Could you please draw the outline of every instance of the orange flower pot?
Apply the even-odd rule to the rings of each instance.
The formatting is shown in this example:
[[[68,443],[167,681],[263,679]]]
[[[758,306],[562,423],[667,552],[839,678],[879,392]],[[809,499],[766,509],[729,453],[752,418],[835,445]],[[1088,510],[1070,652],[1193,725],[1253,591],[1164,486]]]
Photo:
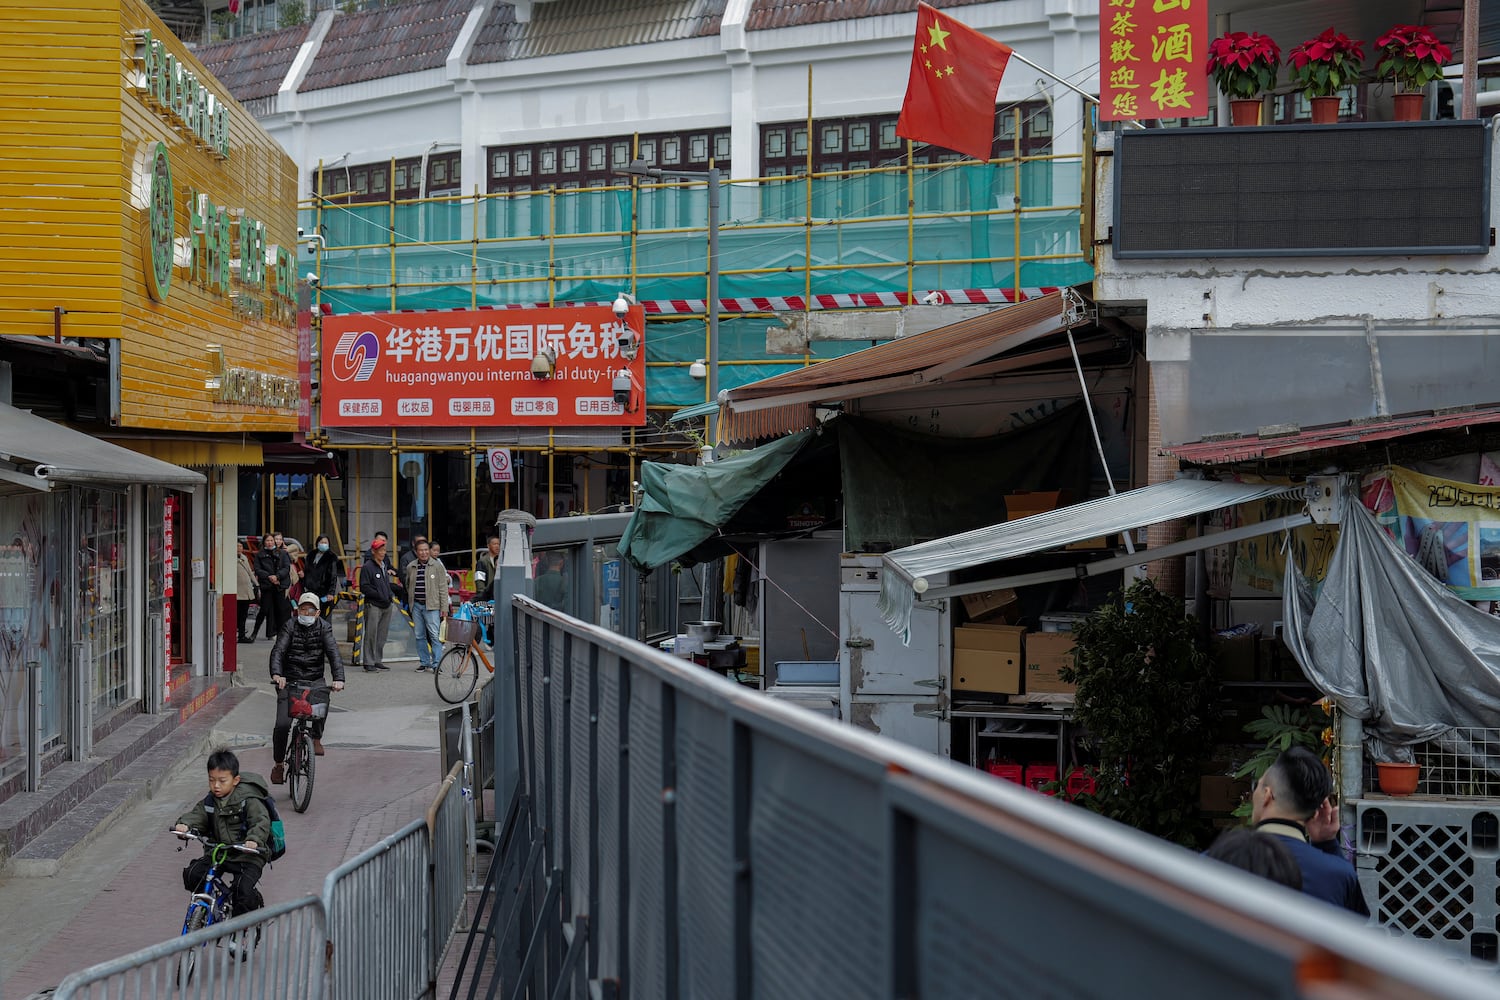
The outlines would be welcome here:
[[[1404,796],[1412,794],[1417,789],[1420,767],[1416,764],[1377,762],[1378,786],[1383,793],[1393,796]]]

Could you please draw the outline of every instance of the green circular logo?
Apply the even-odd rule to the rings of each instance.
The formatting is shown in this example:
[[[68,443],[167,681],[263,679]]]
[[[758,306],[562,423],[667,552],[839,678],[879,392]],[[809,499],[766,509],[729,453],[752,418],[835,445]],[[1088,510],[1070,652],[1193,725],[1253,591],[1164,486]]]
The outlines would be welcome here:
[[[169,295],[174,259],[174,200],[168,152],[164,143],[158,142],[150,155],[148,165],[149,202],[147,208],[147,222],[143,254],[149,295],[156,301],[165,301]]]

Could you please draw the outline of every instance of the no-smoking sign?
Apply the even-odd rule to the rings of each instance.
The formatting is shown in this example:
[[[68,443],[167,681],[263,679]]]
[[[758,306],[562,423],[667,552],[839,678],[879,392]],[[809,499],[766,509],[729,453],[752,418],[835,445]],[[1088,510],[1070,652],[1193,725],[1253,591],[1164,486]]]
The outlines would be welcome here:
[[[514,474],[511,459],[510,449],[502,448],[487,449],[487,462],[492,483],[514,483]]]

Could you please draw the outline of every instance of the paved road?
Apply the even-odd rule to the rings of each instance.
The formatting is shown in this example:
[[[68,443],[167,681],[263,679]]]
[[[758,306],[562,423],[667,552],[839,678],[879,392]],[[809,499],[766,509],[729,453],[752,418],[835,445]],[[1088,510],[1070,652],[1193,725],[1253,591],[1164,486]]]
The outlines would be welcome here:
[[[207,790],[203,759],[181,760],[159,794],[117,819],[55,876],[33,878],[0,872],[0,1000],[15,1000],[56,983],[69,972],[177,935],[187,901],[179,870],[194,855],[176,850],[176,840],[163,833],[174,819]],[[335,698],[324,742],[328,754],[318,760],[313,800],[307,814],[294,813],[283,785],[274,789],[287,830],[288,854],[265,873],[260,886],[267,900],[285,900],[320,891],[325,873],[425,812],[441,780],[438,739],[439,702],[429,675],[391,660],[391,671],[371,674],[351,669],[346,691]],[[262,641],[239,648],[241,677],[259,688],[215,728],[215,742],[235,748],[244,769],[268,775],[272,764],[269,739],[275,706],[267,668],[270,644]],[[393,640],[387,653],[401,656],[406,644]]]

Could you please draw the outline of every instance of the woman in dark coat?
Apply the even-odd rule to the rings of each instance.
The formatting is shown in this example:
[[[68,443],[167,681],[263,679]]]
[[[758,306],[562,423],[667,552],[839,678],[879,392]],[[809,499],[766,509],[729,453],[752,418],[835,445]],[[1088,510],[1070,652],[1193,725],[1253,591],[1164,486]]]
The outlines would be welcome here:
[[[320,614],[325,619],[330,618],[336,608],[339,585],[339,559],[331,550],[328,535],[318,535],[313,550],[305,561],[302,582],[303,593],[312,593],[320,599]]]

